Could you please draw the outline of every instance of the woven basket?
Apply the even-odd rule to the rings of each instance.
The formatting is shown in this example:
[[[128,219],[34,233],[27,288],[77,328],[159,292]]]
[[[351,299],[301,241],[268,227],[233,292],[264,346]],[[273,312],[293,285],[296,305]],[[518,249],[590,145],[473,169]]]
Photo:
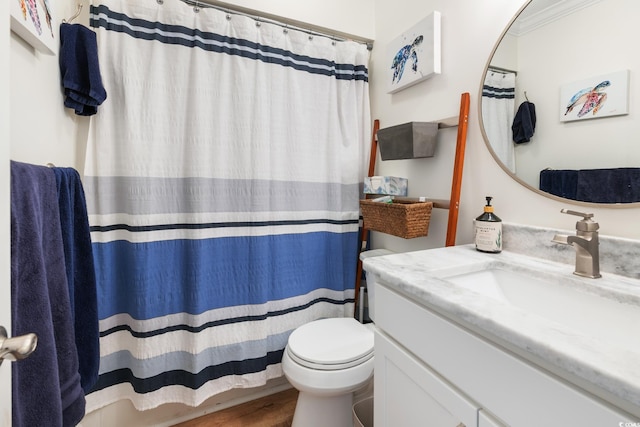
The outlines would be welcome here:
[[[391,203],[375,202],[368,200],[360,200],[361,209],[364,220],[364,225],[367,229],[382,232],[407,239],[416,237],[427,236],[433,203],[431,202],[395,201]]]

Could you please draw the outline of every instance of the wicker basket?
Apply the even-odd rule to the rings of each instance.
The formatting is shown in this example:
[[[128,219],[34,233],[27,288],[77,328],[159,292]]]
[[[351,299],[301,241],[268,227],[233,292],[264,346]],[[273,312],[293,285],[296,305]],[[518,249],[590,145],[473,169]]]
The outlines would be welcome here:
[[[360,200],[360,204],[364,221],[364,225],[367,229],[382,232],[407,239],[416,237],[427,236],[433,203],[431,202],[420,202],[396,200],[392,203],[375,202],[368,200]]]

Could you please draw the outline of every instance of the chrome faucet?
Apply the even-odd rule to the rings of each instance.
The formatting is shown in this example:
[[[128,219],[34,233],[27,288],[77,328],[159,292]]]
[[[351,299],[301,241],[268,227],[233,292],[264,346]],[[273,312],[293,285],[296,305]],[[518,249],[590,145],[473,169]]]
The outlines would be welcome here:
[[[599,224],[591,219],[594,215],[591,213],[583,213],[565,209],[560,212],[583,217],[583,219],[576,222],[576,236],[560,235],[555,235],[552,241],[556,243],[573,246],[576,251],[576,258],[574,274],[585,277],[594,278],[600,278],[599,265],[599,239],[598,234]]]

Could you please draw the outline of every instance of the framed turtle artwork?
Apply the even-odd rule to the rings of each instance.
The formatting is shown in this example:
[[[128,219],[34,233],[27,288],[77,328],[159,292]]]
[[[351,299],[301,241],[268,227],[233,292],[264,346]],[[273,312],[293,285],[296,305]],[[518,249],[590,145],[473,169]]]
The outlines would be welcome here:
[[[412,86],[441,72],[441,16],[439,12],[435,11],[396,38],[387,46],[386,54],[387,82],[387,93],[392,94],[408,87]]]
[[[578,81],[568,84],[562,85],[560,91],[560,121],[564,122],[622,115],[628,114],[629,104],[628,100],[629,88],[629,70],[623,70]]]
[[[11,30],[28,43],[39,52],[50,55],[54,55],[57,51],[58,39],[58,25],[54,21],[52,4],[55,0],[11,0],[10,17],[10,22]]]

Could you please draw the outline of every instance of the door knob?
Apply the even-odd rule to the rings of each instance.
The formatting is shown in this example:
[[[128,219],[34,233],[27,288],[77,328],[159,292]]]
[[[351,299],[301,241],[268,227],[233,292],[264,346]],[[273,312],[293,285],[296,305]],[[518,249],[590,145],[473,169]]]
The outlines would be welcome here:
[[[32,333],[27,334],[10,338],[7,337],[7,332],[4,327],[0,326],[0,366],[4,359],[12,361],[17,360],[21,360],[29,356],[35,349],[37,345],[37,338],[36,334]]]

